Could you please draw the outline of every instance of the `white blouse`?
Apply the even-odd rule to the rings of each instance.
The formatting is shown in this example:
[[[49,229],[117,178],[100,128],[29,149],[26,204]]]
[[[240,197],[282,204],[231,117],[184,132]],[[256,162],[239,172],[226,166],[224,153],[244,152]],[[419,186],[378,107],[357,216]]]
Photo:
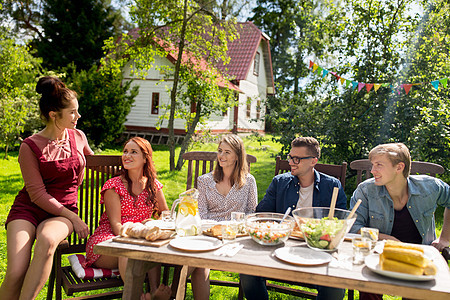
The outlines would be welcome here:
[[[197,185],[199,192],[199,196],[198,201],[200,217],[203,219],[208,219],[218,221],[230,220],[232,211],[243,212],[247,214],[254,212],[257,205],[257,186],[253,175],[248,173],[246,177],[246,184],[239,189],[238,190],[236,182],[226,196],[222,195],[216,188],[216,182],[214,181],[212,171],[197,178]]]

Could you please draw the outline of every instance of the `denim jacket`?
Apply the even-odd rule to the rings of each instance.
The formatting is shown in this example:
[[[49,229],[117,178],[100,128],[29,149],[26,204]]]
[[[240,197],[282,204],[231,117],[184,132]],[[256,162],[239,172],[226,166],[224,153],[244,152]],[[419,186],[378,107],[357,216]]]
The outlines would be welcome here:
[[[407,208],[422,238],[422,244],[429,244],[436,239],[435,228],[435,220],[434,215],[437,205],[450,208],[450,189],[449,185],[439,179],[424,175],[412,175],[407,178],[408,196]],[[385,186],[375,186],[373,177],[361,183],[354,192],[350,204],[352,209],[358,199],[362,199],[362,203],[357,210],[357,219],[350,231],[355,233],[359,231],[361,227],[367,227],[378,228],[381,233],[391,235],[394,219],[394,213],[393,202]]]
[[[269,212],[284,213],[289,206],[294,210],[296,208],[299,197],[300,182],[297,176],[293,176],[290,172],[287,172],[274,177],[266,192],[266,194],[256,208],[256,212]],[[334,187],[338,187],[339,191],[336,204],[336,208],[346,209],[347,199],[343,189],[339,180],[333,177],[314,170],[314,174],[315,178],[314,182],[313,201],[313,207],[329,207],[330,205]]]

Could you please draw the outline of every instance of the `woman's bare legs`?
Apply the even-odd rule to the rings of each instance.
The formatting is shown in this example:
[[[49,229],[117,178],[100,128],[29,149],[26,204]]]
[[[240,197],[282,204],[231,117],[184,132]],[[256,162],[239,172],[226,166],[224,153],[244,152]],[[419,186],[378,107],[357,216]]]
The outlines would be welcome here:
[[[24,280],[20,297],[19,299],[32,299],[36,298],[42,288],[45,284],[51,272],[54,254],[59,243],[72,233],[73,227],[72,223],[67,219],[63,217],[54,217],[46,220],[40,223],[36,229],[36,243],[34,249],[34,254]]]
[[[200,268],[193,268],[189,267],[188,270],[188,274],[191,274],[191,280],[192,288],[194,299],[199,300],[204,300],[209,299],[210,291],[210,282],[209,277],[210,269]]]
[[[0,288],[0,300],[10,300],[19,299],[20,294],[24,278],[29,266],[31,255],[31,249],[34,242],[36,228],[29,222],[25,220],[14,220],[7,224],[7,268],[4,280]]]

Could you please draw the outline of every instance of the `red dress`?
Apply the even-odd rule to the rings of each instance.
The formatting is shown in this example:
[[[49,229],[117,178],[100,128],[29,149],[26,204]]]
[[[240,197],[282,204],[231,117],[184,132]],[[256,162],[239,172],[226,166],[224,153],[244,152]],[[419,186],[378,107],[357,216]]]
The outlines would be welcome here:
[[[81,165],[78,155],[76,141],[73,130],[68,130],[70,143],[71,156],[65,159],[53,161],[47,161],[42,152],[30,138],[27,138],[23,141],[32,149],[39,161],[39,170],[43,180],[47,193],[51,195],[67,208],[76,213],[78,212],[77,204],[79,177]],[[17,219],[23,219],[28,221],[37,227],[42,221],[56,216],[47,212],[31,201],[30,197],[25,186],[17,195],[9,213],[5,226],[10,222]]]
[[[101,192],[101,204],[104,204],[104,192],[109,189],[113,189],[119,195],[121,204],[121,224],[128,222],[140,222],[152,216],[153,212],[153,204],[149,205],[145,204],[148,197],[148,191],[144,190],[137,198],[136,203],[132,196],[129,194],[120,177],[115,177],[108,180],[104,185]],[[94,245],[111,238],[115,237],[113,232],[107,215],[105,210],[102,215],[99,224],[99,226],[94,233],[89,239],[86,246],[86,262],[82,267],[89,267],[101,256],[93,253],[93,249]],[[161,190],[163,186],[159,181],[155,179],[157,191]]]

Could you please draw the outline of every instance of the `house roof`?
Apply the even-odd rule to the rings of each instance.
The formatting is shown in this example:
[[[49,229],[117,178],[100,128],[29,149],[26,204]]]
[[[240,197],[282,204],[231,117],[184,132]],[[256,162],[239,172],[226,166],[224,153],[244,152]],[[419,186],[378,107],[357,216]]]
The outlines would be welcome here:
[[[239,33],[240,38],[233,41],[228,44],[228,54],[231,59],[227,65],[217,66],[221,71],[231,76],[235,77],[236,80],[244,80],[253,64],[254,58],[259,45],[261,42],[263,48],[265,59],[263,60],[267,78],[268,86],[274,87],[273,75],[270,51],[269,38],[255,25],[251,22],[244,22],[242,23],[238,23],[237,29]]]

